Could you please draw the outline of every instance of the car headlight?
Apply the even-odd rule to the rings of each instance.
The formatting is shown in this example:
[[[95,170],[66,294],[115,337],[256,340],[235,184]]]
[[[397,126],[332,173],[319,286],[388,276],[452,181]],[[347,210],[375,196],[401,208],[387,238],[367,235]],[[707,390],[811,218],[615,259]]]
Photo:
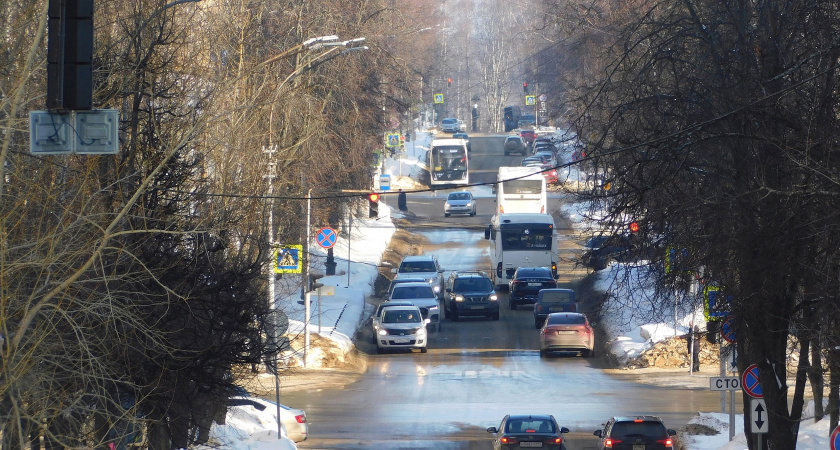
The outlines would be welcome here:
[[[425,327],[421,327],[417,332],[416,335],[419,336],[423,336],[427,334]]]
[[[439,293],[440,291],[440,287],[436,285],[433,289],[435,293]]]
[[[489,296],[489,300],[492,301],[497,301],[498,299],[497,295],[495,294],[493,294]]]
[[[470,207],[472,206],[472,202],[468,202],[465,206],[466,207]]]
[[[379,335],[384,336],[388,335],[388,333],[385,329],[381,329],[378,331]]]
[[[464,297],[460,295],[456,295],[455,297],[455,301],[458,302],[462,302],[464,301]]]
[[[447,210],[450,209],[451,205],[450,207],[450,204],[446,203],[445,205],[445,209]]]

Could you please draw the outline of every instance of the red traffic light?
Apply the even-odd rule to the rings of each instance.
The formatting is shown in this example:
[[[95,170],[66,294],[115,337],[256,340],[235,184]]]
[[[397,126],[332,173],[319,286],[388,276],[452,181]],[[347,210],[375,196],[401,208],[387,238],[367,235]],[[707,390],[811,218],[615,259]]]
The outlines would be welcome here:
[[[639,226],[637,222],[631,222],[633,223],[629,224],[629,228],[631,232],[635,233],[639,231]]]
[[[379,194],[374,192],[369,194],[369,201],[374,202],[378,202],[379,198]]]

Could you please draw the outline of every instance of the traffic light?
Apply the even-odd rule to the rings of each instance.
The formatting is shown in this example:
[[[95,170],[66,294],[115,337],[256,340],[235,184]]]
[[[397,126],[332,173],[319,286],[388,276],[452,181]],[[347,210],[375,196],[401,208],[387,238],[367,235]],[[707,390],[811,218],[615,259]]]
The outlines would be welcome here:
[[[716,344],[717,342],[717,335],[719,332],[719,323],[716,321],[707,321],[707,330],[706,339],[709,343]]]
[[[92,106],[92,93],[93,89],[92,72],[93,40],[93,0],[49,0],[48,11],[49,24],[48,39],[48,71],[46,109],[81,110],[90,110]]]
[[[525,94],[528,94],[529,92],[529,90],[527,82],[523,83],[523,89]]]
[[[450,78],[448,78],[448,84],[451,88],[452,79]]]
[[[378,218],[378,214],[379,194],[375,192],[369,194],[368,198],[369,200],[369,218]]]
[[[629,228],[632,233],[636,233],[639,231],[639,227],[638,223],[634,221],[635,222],[633,222],[629,224]]]

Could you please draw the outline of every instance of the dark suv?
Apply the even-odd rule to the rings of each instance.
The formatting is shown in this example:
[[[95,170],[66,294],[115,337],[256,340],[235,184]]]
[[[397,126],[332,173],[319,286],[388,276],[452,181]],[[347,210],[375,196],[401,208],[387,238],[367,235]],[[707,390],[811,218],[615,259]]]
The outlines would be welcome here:
[[[556,288],[557,284],[550,268],[546,267],[527,268],[521,267],[516,269],[512,278],[509,284],[509,308],[513,310],[519,305],[528,303],[533,305],[536,301],[539,293],[542,289]]]
[[[593,434],[600,438],[599,449],[626,450],[633,450],[639,448],[647,450],[672,450],[677,447],[675,443],[676,430],[667,429],[660,418],[655,416],[636,416],[634,417],[613,417],[605,424],[603,429],[596,430]]]
[[[444,310],[451,320],[456,321],[461,317],[468,316],[483,316],[499,320],[499,308],[498,299],[492,282],[486,273],[479,271],[453,271],[447,279],[444,298]]]

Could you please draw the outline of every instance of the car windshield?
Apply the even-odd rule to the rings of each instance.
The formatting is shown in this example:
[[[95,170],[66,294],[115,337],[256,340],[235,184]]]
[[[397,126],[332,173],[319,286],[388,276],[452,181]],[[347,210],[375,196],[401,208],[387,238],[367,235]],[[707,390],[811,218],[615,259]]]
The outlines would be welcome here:
[[[582,325],[586,324],[585,316],[578,314],[550,314],[548,320],[547,324],[552,325]]]
[[[414,262],[403,262],[400,267],[399,271],[407,273],[418,272],[436,272],[435,264],[430,261],[416,261]]]
[[[615,423],[611,430],[610,437],[619,439],[631,436],[642,436],[652,438],[659,438],[667,436],[667,432],[663,424],[659,422],[647,421],[643,421],[641,422],[619,422]]]
[[[441,122],[445,124],[450,124],[458,122],[455,120],[457,119],[445,119]]]
[[[420,314],[415,311],[405,310],[386,310],[383,317],[383,323],[419,323],[421,320]]]
[[[589,239],[585,245],[586,248],[595,249],[600,248],[604,243],[607,239],[607,237],[605,236],[597,236]]]
[[[488,291],[492,290],[492,284],[490,280],[486,278],[464,278],[462,279],[456,279],[453,284],[453,288],[456,292],[475,291]]]
[[[551,420],[545,419],[529,418],[527,419],[512,419],[507,422],[505,429],[505,433],[555,433],[555,427]]]
[[[450,193],[448,197],[448,200],[469,200],[471,196],[467,193]]]
[[[543,303],[573,303],[573,297],[572,292],[566,291],[547,291],[545,290],[540,293],[540,301]]]
[[[435,297],[431,287],[427,285],[425,286],[397,286],[392,293],[392,299],[407,299],[430,298]]]

